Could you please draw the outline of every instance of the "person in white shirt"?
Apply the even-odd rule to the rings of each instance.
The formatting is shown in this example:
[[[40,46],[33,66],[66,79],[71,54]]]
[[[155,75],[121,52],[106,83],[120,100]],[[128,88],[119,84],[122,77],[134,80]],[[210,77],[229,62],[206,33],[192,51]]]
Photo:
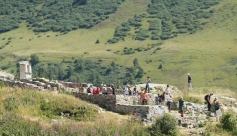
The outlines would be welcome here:
[[[169,113],[171,110],[171,103],[173,102],[172,97],[170,94],[168,98],[167,97],[167,102]]]
[[[107,88],[105,83],[102,89],[102,94],[108,95],[107,94]]]
[[[128,83],[125,87],[124,92],[125,95],[129,95],[129,87]]]
[[[168,84],[165,90],[166,95],[170,95],[170,93],[171,89],[169,85]]]

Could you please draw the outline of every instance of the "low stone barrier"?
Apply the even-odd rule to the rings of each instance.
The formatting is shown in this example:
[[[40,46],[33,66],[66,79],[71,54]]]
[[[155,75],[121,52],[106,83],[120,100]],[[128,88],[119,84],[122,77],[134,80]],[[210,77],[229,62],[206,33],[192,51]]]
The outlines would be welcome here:
[[[96,104],[100,105],[99,106],[111,111],[122,114],[128,114],[135,115],[141,117],[142,120],[147,123],[153,123],[155,120],[155,118],[163,115],[167,112],[167,108],[166,106],[150,105],[137,105],[139,104],[133,105],[132,102],[132,96],[116,95],[109,95],[97,94],[95,95],[91,94],[79,93],[75,93],[75,97],[79,98],[86,101]],[[121,99],[126,99],[122,101]]]

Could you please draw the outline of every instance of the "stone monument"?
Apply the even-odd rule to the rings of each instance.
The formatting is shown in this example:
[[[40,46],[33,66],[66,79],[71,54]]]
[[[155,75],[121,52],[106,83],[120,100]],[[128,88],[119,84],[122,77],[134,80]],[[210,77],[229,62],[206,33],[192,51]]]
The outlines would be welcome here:
[[[20,79],[31,79],[32,77],[32,71],[31,66],[29,62],[30,61],[21,61],[20,63],[19,61],[20,67]]]

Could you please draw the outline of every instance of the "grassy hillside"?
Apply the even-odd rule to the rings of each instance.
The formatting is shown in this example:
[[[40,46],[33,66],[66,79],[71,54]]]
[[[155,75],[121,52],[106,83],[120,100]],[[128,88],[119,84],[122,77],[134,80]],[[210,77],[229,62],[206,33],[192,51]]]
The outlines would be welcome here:
[[[133,65],[133,60],[137,58],[140,65],[145,71],[144,80],[146,76],[150,76],[152,81],[156,83],[164,83],[174,85],[181,89],[183,88],[186,75],[189,73],[193,76],[193,87],[198,87],[219,86],[236,90],[237,86],[234,82],[236,79],[237,68],[236,41],[236,27],[235,23],[237,18],[237,12],[236,1],[230,0],[223,0],[217,5],[212,7],[214,12],[208,23],[200,30],[193,34],[183,34],[171,39],[163,41],[158,41],[164,43],[159,47],[162,49],[153,54],[155,47],[147,51],[138,52],[128,55],[122,55],[123,47],[134,48],[142,47],[147,48],[152,44],[156,44],[157,41],[147,39],[143,41],[134,40],[130,37],[126,37],[125,40],[114,44],[106,44],[107,40],[113,37],[115,28],[120,24],[128,19],[133,18],[135,14],[147,13],[147,7],[151,0],[126,0],[118,7],[116,12],[110,15],[109,19],[105,20],[89,29],[83,29],[72,31],[65,35],[59,33],[53,32],[40,33],[36,35],[32,30],[27,30],[26,23],[22,22],[19,28],[0,35],[0,44],[7,44],[9,37],[11,42],[4,48],[0,50],[1,61],[1,66],[8,65],[12,66],[7,69],[10,72],[16,72],[13,67],[17,59],[22,58],[28,58],[31,54],[35,53],[39,56],[41,61],[50,62],[60,62],[63,58],[70,59],[73,57],[94,60],[103,60],[102,63],[107,65],[114,61],[120,65],[129,67]],[[148,22],[142,22],[144,27],[148,27]],[[95,44],[97,38],[101,43]],[[162,69],[157,68],[162,64]],[[116,51],[121,53],[115,54]]]
[[[50,136],[67,135],[75,136],[80,135],[97,135],[95,136],[104,135],[136,135],[141,136],[148,133],[147,129],[137,122],[132,120],[128,115],[120,115],[113,113],[109,112],[98,114],[99,107],[98,106],[87,103],[76,98],[72,96],[64,94],[57,94],[50,92],[42,92],[30,90],[24,90],[17,88],[10,88],[0,87],[0,94],[0,135],[46,135]],[[66,113],[73,113],[74,116],[71,115],[67,116]]]

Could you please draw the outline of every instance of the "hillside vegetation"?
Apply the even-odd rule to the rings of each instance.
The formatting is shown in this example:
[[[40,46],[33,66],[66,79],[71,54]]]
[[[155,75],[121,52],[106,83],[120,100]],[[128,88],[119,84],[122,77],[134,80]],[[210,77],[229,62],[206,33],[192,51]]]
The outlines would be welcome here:
[[[64,94],[57,94],[50,92],[41,92],[30,90],[24,90],[17,88],[10,88],[0,87],[0,111],[1,109],[0,118],[0,135],[4,136],[17,135],[35,135],[54,136],[58,135],[62,136],[67,135],[75,136],[82,135],[93,135],[97,136],[104,135],[134,135],[141,136],[149,134],[146,128],[143,128],[140,122],[134,121],[127,116],[116,115],[113,113],[109,113],[99,114],[98,111],[99,107],[95,105],[90,104],[80,100],[72,96]]]
[[[174,85],[181,89],[184,87],[184,83],[187,73],[191,74],[193,78],[193,87],[200,87],[217,86],[237,90],[237,85],[233,83],[236,79],[236,69],[237,65],[236,60],[236,29],[235,25],[237,12],[236,1],[230,0],[221,1],[217,0],[210,0],[206,1],[198,0],[189,1],[183,0],[179,1],[161,0],[124,0],[126,1],[117,2],[116,11],[107,15],[110,17],[93,25],[88,29],[79,29],[71,31],[66,34],[51,31],[45,32],[34,32],[34,29],[38,29],[38,25],[29,30],[29,21],[20,21],[19,28],[6,32],[0,34],[0,44],[3,48],[0,49],[0,64],[1,68],[17,75],[17,68],[16,63],[20,60],[31,60],[30,55],[35,54],[38,56],[40,61],[34,69],[36,76],[45,76],[49,78],[56,78],[60,79],[58,73],[49,73],[48,68],[53,66],[58,68],[62,66],[63,75],[61,75],[63,80],[76,80],[97,83],[88,78],[88,73],[93,66],[86,65],[86,72],[78,71],[75,68],[76,60],[81,60],[99,65],[100,69],[95,68],[94,70],[99,73],[99,76],[104,83],[124,84],[125,83],[135,84],[139,82],[145,82],[145,77],[149,75],[154,83],[164,83]],[[106,74],[104,73],[115,61],[115,66],[119,68],[118,72],[112,70]],[[134,68],[134,62],[135,58],[139,63],[139,67]],[[73,73],[71,77],[67,76],[67,72],[70,71],[70,66]],[[43,9],[43,3],[41,6],[37,6],[38,10]],[[41,75],[39,73],[39,68],[44,69]],[[135,76],[139,73],[139,69],[142,76]],[[1,15],[1,20],[7,15]],[[87,5],[76,5],[82,7]]]

